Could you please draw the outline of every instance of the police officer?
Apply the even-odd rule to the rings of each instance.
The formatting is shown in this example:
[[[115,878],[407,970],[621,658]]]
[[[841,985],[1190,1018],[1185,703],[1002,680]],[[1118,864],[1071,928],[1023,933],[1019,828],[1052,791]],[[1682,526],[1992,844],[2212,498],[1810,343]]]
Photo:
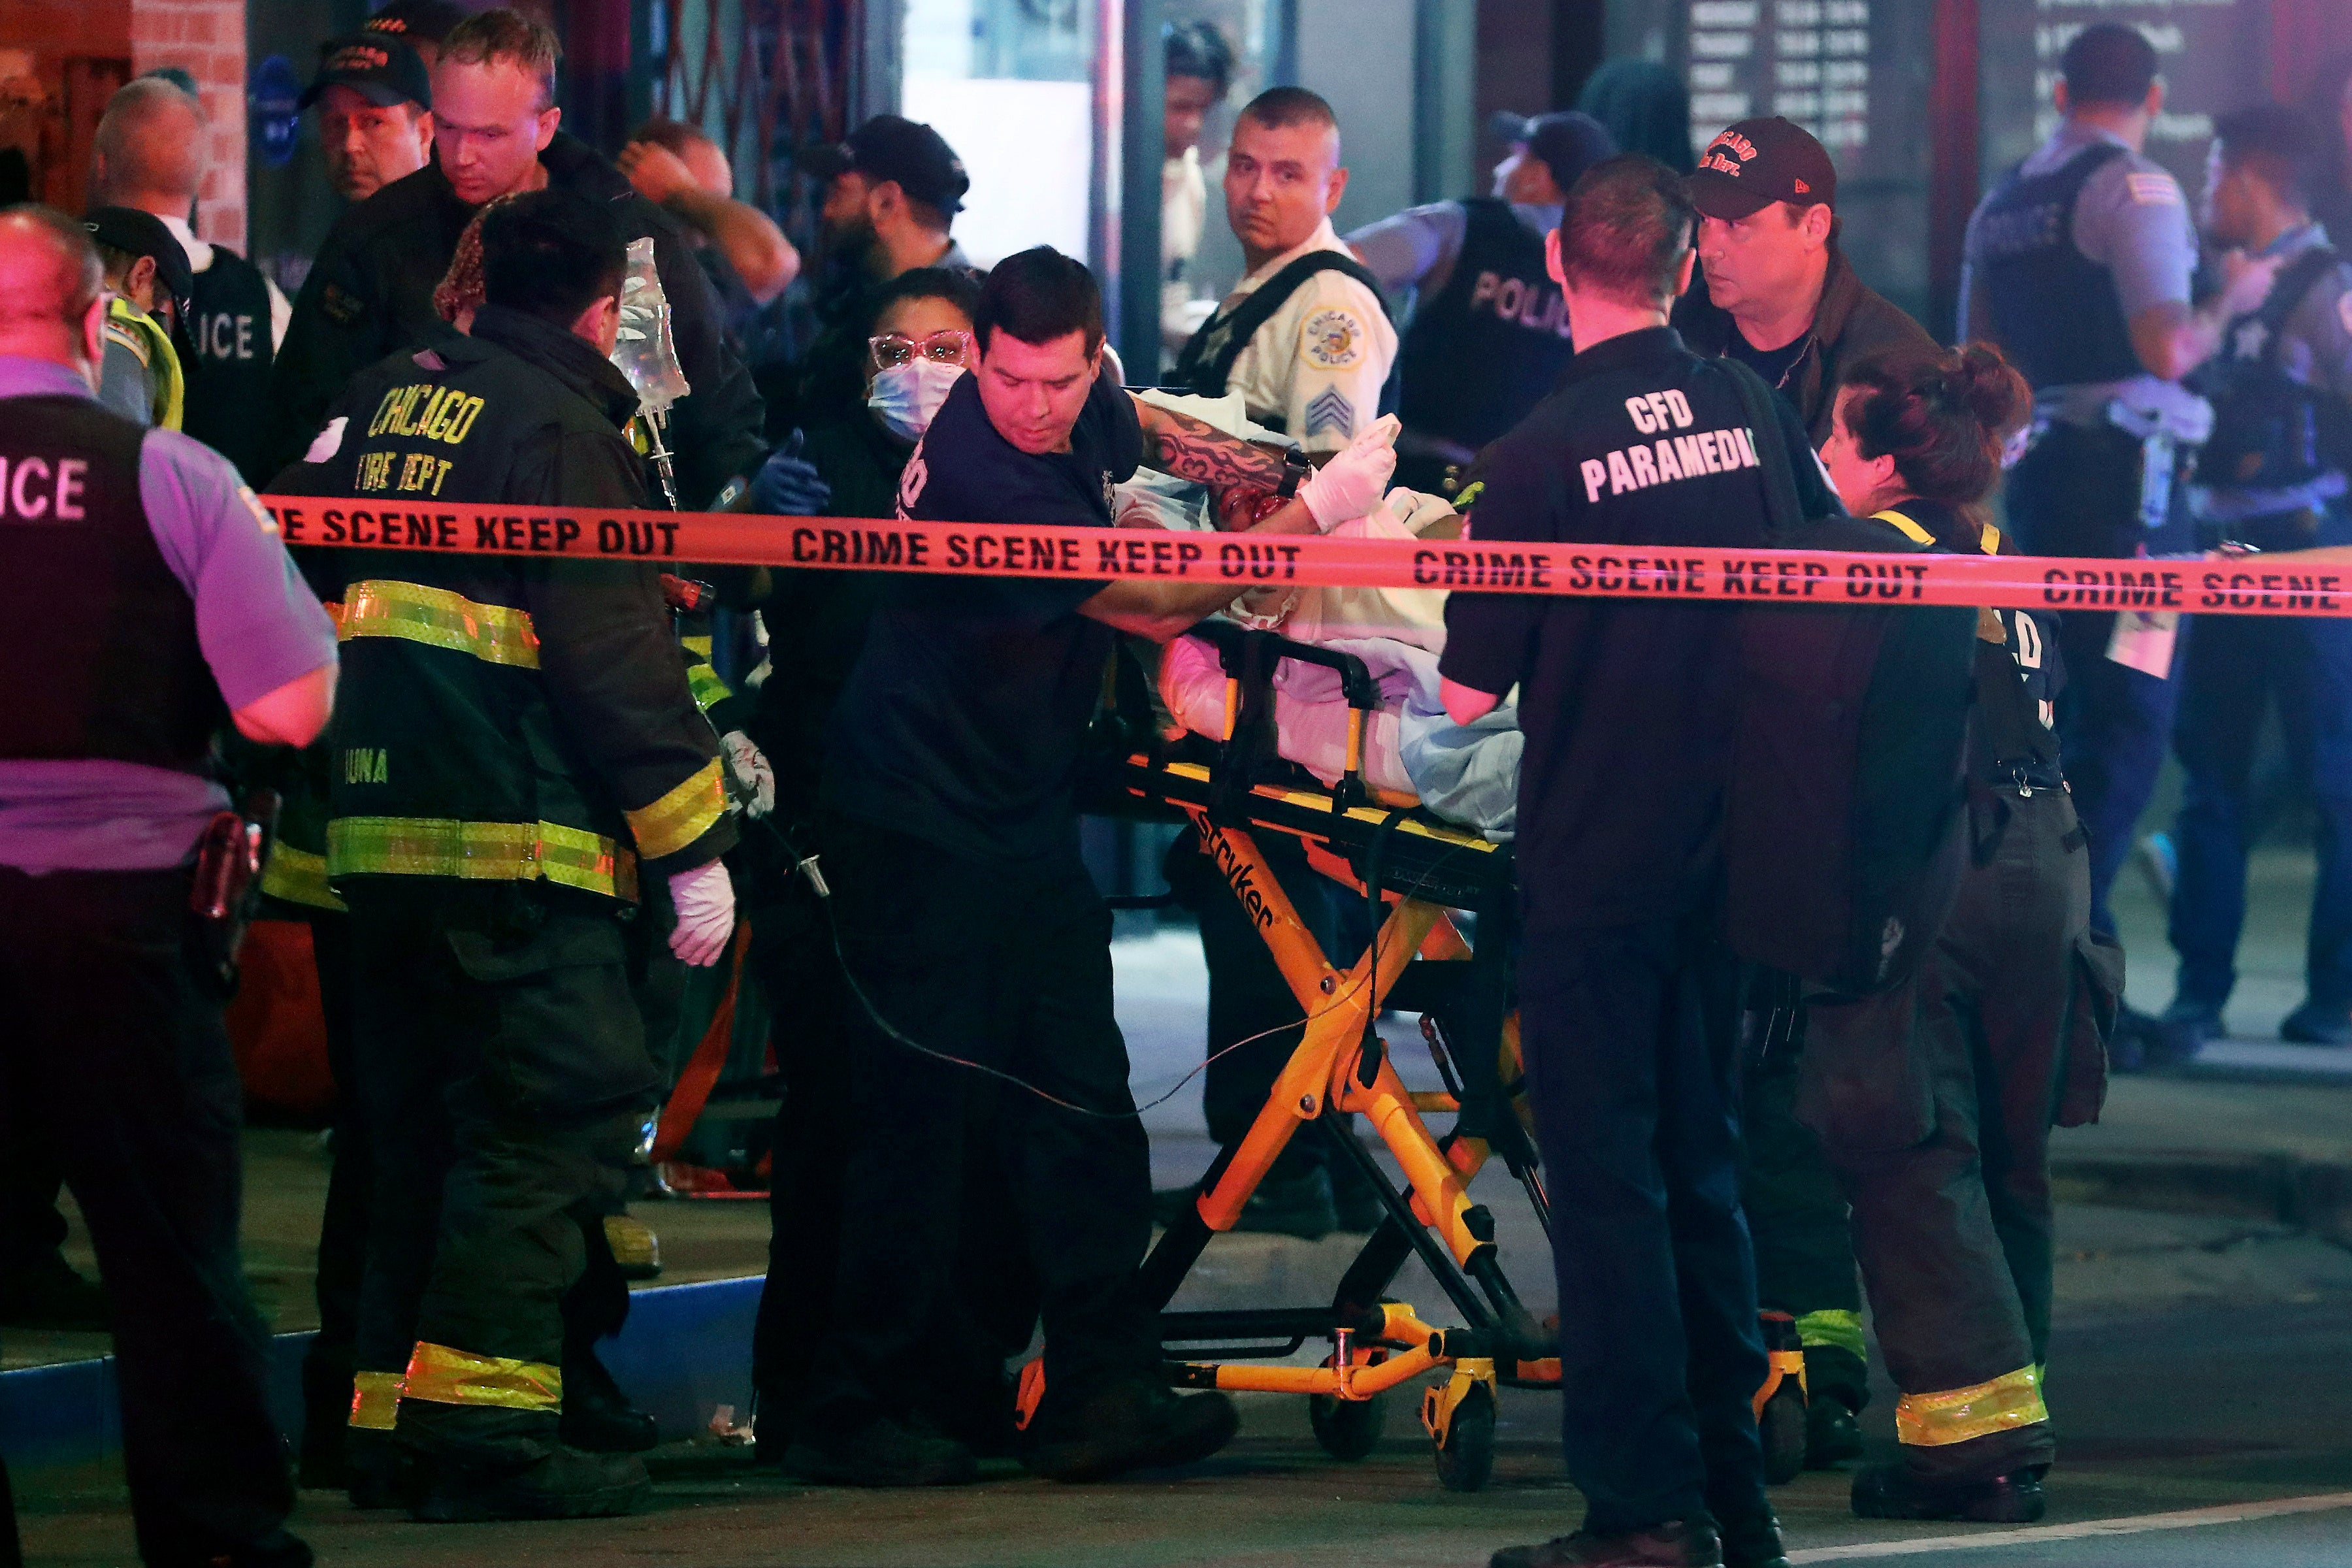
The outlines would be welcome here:
[[[1748,1238],[1740,1211],[1735,1063],[1739,972],[1722,932],[1720,822],[1730,765],[1738,622],[1722,607],[1456,594],[1448,601],[1443,697],[1456,722],[1473,722],[1517,686],[1525,740],[1517,818],[1523,929],[1518,999],[1531,1103],[1552,1207],[1567,1471],[1589,1506],[1577,1533],[1495,1554],[1496,1568],[1619,1564],[1778,1567],[1787,1563],[1766,1493],[1753,1397],[1767,1375]],[[1754,547],[1767,542],[1769,515],[1759,467],[1685,468],[1680,453],[1750,426],[1734,369],[1693,354],[1667,324],[1673,301],[1690,283],[1696,215],[1678,175],[1646,155],[1623,154],[1595,166],[1571,189],[1546,253],[1564,292],[1577,351],[1555,393],[1487,452],[1471,525],[1479,540],[1590,545]],[[1780,429],[1748,430],[1747,450],[1784,447],[1806,516],[1835,510],[1793,411],[1781,407]]]
[[[716,735],[697,710],[651,566],[356,554],[346,563],[341,628],[352,677],[331,745],[327,875],[352,911],[355,976],[355,1071],[378,1173],[358,1334],[351,1458],[381,1501],[407,1500],[420,1519],[568,1517],[625,1510],[648,1484],[634,1458],[583,1453],[559,1440],[567,1394],[562,1300],[585,1268],[580,1216],[601,1213],[622,1187],[639,1121],[658,1080],[628,988],[622,926],[644,878],[665,878],[679,919],[669,945],[688,963],[714,963],[732,924],[732,894],[719,855],[734,843]],[[552,189],[520,196],[489,214],[482,227],[485,299],[469,337],[387,361],[356,381],[280,490],[400,505],[404,498],[596,506],[645,505],[643,465],[622,434],[636,399],[607,356],[615,340],[625,233],[608,202]],[[312,536],[334,539],[334,518],[314,513]]]
[[[1310,454],[1341,450],[1379,418],[1381,395],[1398,343],[1371,274],[1339,240],[1329,221],[1348,184],[1336,119],[1328,102],[1306,89],[1284,86],[1263,92],[1241,111],[1228,153],[1223,184],[1227,219],[1244,253],[1246,274],[1185,346],[1173,374],[1172,384],[1203,396],[1242,395],[1249,419],[1293,437]]]
[[[808,1479],[870,1485],[940,1484],[972,1479],[973,1453],[920,1421],[933,1325],[950,1308],[967,1142],[982,1138],[1007,1165],[1040,1276],[1046,1386],[1022,1441],[1032,1471],[1071,1481],[1202,1458],[1230,1439],[1238,1415],[1222,1394],[1174,1396],[1161,1380],[1156,1321],[1134,1279],[1150,1233],[1148,1147],[1129,1094],[1125,1050],[1111,1006],[1110,920],[1081,862],[1073,789],[1079,752],[1118,630],[1165,641],[1233,599],[1231,588],[1174,582],[904,578],[886,589],[828,731],[820,805],[845,831],[819,826],[845,965],[863,1002],[852,1018],[852,1121],[891,1132],[860,1142],[845,1173],[838,1289],[784,1463]],[[1000,262],[983,286],[974,321],[974,367],[954,382],[907,465],[898,495],[902,516],[1108,528],[1113,487],[1142,462],[1208,485],[1281,485],[1281,459],[1132,397],[1104,372],[1102,298],[1085,267],[1042,246]],[[1326,529],[1374,505],[1390,473],[1389,426],[1381,423],[1311,477],[1257,531],[1289,534]],[[1015,1077],[981,1122],[972,1063]]]
[[[714,297],[674,220],[636,195],[612,164],[559,129],[562,111],[552,103],[560,45],[547,26],[500,7],[469,17],[446,36],[433,70],[436,161],[341,215],[303,284],[272,381],[274,464],[298,458],[351,377],[389,353],[429,342],[447,334],[432,299],[474,214],[491,200],[545,185],[579,192],[615,205],[630,237],[653,237],[660,279],[671,310],[677,357],[692,392],[674,408],[669,433],[682,503],[698,507],[760,464],[761,412],[748,374],[727,343]]]
[[[1244,251],[1248,272],[1184,346],[1171,384],[1203,396],[1240,395],[1250,420],[1293,437],[1309,455],[1340,450],[1376,422],[1397,342],[1372,275],[1339,239],[1329,219],[1348,183],[1336,120],[1327,101],[1302,88],[1282,87],[1264,92],[1240,112],[1228,153],[1223,184],[1227,219]],[[1202,1079],[1204,1106],[1213,1139],[1228,1145],[1244,1137],[1289,1055],[1303,1012],[1265,947],[1187,832],[1172,845],[1167,861],[1173,889],[1198,917],[1209,974],[1209,1068]],[[1379,1221],[1378,1201],[1347,1166],[1330,1167],[1319,1139],[1289,1144],[1248,1204],[1239,1226],[1318,1237],[1334,1228],[1366,1229]],[[1274,872],[1300,915],[1336,958],[1346,952],[1335,886],[1286,853],[1276,857]],[[1159,1194],[1163,1215],[1190,1200],[1189,1190]]]
[[[2211,409],[2179,383],[2220,345],[2225,322],[2260,301],[2277,266],[2273,259],[2237,266],[2221,298],[2192,311],[2189,289],[2198,247],[2184,196],[2173,177],[2140,152],[2163,98],[2153,46],[2129,26],[2099,22],[2084,28],[2067,44],[2053,94],[2063,121],[2048,140],[1984,198],[1967,227],[1959,338],[1997,344],[2035,390],[2034,438],[2007,483],[2007,516],[2021,547],[2031,553],[2110,558],[2188,550],[2194,542],[2172,492],[2179,452],[2206,437]],[[2168,629],[2147,628],[2128,647],[2133,665],[2108,657],[2118,617],[2085,610],[2063,616],[2060,635],[2071,679],[2058,714],[2076,807],[2089,838],[2093,926],[2112,932],[2106,898],[2154,784],[2177,702]]]
[[[270,470],[262,451],[273,353],[286,332],[291,309],[276,284],[254,265],[227,247],[197,238],[187,220],[205,173],[208,126],[197,100],[163,79],[146,76],[127,84],[110,98],[94,135],[94,186],[100,200],[154,215],[184,251],[193,277],[189,308],[180,326],[184,350],[185,432],[227,456],[249,482],[259,482]]]
[[[189,309],[194,279],[175,239],[153,216],[125,206],[94,208],[83,220],[104,266],[107,289],[114,296],[108,313],[106,357],[98,395],[109,409],[142,424],[181,430],[185,414],[184,335],[179,328]]]
[[[2274,552],[2352,540],[2346,476],[2352,460],[2352,272],[2308,212],[2312,178],[2320,162],[2315,132],[2293,110],[2265,106],[2225,117],[2217,123],[2205,188],[2205,227],[2216,247],[2282,264],[2263,303],[2231,321],[2195,384],[2214,402],[2215,426],[2201,452],[2189,500],[2204,543],[2228,540]],[[2180,957],[2176,997],[2162,1017],[2167,1035],[2184,1055],[2221,1030],[2243,914],[2247,845],[2260,829],[2250,774],[2263,714],[2273,704],[2320,815],[2319,872],[2310,919],[2305,999],[2279,1027],[2284,1040],[2337,1047],[2352,1042],[2352,629],[2335,620],[2221,616],[2203,621],[2184,657],[2174,745],[2186,773],[2168,934]]]
[[[318,129],[331,184],[347,202],[362,202],[378,190],[425,167],[434,145],[429,73],[424,60],[410,45],[376,31],[326,44],[318,73],[297,102],[300,109],[318,108]]]
[[[127,1469],[141,1555],[150,1564],[307,1565],[311,1553],[282,1528],[294,1500],[268,1397],[268,1334],[247,1293],[237,1251],[240,1089],[221,1020],[222,972],[191,909],[191,860],[228,797],[207,772],[213,732],[225,718],[249,739],[274,745],[305,744],[326,722],[337,671],[331,626],[290,568],[275,527],[221,458],[179,434],[142,428],[101,409],[91,396],[101,341],[100,268],[79,224],[42,207],[0,213],[0,672],[12,696],[0,710],[0,1008],[11,1021],[0,1043],[9,1121],[45,1124],[91,1234],[111,1303]],[[68,614],[55,602],[58,584],[74,585]]]
[[[1399,483],[1425,494],[1444,491],[1448,474],[1515,424],[1548,393],[1573,350],[1559,290],[1545,272],[1544,237],[1556,227],[1564,195],[1586,168],[1618,151],[1608,132],[1591,116],[1570,110],[1531,118],[1498,115],[1495,125],[1510,147],[1494,171],[1492,196],[1419,206],[1349,233],[1345,241],[1392,296],[1411,289],[1415,302],[1401,344],[1399,364]]]

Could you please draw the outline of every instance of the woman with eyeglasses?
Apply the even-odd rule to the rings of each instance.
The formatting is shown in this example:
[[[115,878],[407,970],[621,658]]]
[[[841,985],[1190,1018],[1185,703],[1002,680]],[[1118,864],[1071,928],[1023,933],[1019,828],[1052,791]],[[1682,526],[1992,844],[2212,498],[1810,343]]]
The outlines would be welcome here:
[[[806,1307],[832,1300],[844,1171],[855,1139],[889,1136],[887,1129],[849,1126],[841,1009],[856,1005],[844,987],[824,913],[784,852],[761,834],[749,846],[767,857],[743,897],[753,935],[751,959],[776,1013],[773,1046],[785,1085],[772,1152],[772,1267],[752,1342],[758,1456],[765,1462],[782,1462],[806,1367]],[[900,476],[917,442],[970,360],[977,285],[961,270],[915,268],[879,289],[866,342],[865,402],[805,428],[798,455],[772,458],[757,510],[852,518],[891,518]],[[776,820],[801,835],[803,854],[823,848],[807,836],[821,771],[825,724],[864,643],[867,619],[887,580],[878,573],[779,570],[763,610],[771,672],[760,688],[751,732],[777,772]],[[982,1202],[966,1240],[961,1277],[967,1311],[937,1330],[934,1364],[924,1370],[932,1421],[979,1452],[1008,1454],[1013,1435],[1004,1358],[1025,1344],[1036,1301],[1009,1204]],[[1003,1179],[983,1169],[966,1177],[977,1192],[1003,1192]]]

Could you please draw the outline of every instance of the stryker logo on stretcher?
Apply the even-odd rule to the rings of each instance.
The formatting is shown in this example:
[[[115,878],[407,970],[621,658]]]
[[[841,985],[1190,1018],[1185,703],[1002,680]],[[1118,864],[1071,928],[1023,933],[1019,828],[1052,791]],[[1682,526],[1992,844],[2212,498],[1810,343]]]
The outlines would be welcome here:
[[[1251,864],[1244,860],[1221,829],[1202,819],[1202,844],[1240,903],[1260,930],[1273,926],[1276,918],[1262,891],[1255,885]]]
[[[1130,577],[1347,587],[1409,587],[1726,603],[1869,601],[2019,608],[2179,610],[2197,613],[2352,616],[2352,565],[2291,555],[2136,561],[1701,547],[1641,552],[1465,541],[1445,546],[1400,539],[1250,535],[1158,530],[541,508],[528,515],[358,508],[344,499],[264,497],[287,543],[593,560],[655,561],[1108,582]],[[63,503],[79,510],[79,473],[62,478],[38,459],[16,460],[0,486],[0,521],[46,520]],[[1730,432],[1715,432],[1719,461],[1732,462]],[[1737,461],[1752,466],[1752,446]]]

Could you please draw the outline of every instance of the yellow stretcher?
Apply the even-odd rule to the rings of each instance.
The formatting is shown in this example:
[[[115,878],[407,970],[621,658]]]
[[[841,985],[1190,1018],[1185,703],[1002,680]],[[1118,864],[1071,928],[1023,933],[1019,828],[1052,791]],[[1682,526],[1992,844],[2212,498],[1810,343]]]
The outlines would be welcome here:
[[[1189,759],[1169,753],[1133,699],[1109,706],[1108,762],[1090,789],[1089,809],[1191,821],[1207,855],[1247,909],[1307,1017],[1304,1035],[1246,1137],[1209,1167],[1193,1206],[1161,1237],[1141,1269],[1148,1299],[1158,1308],[1172,1385],[1307,1394],[1316,1437],[1335,1458],[1359,1460],[1373,1451],[1385,1426],[1381,1394],[1432,1373],[1419,1404],[1443,1486],[1476,1491],[1492,1472],[1496,1386],[1558,1387],[1555,1335],[1529,1315],[1500,1264],[1492,1213],[1470,1194],[1475,1177],[1499,1161],[1549,1230],[1549,1208],[1529,1131],[1509,978],[1517,897],[1511,849],[1430,818],[1408,799],[1375,796],[1360,780],[1362,734],[1380,695],[1367,668],[1351,655],[1210,622],[1228,680],[1229,735]],[[1213,1235],[1230,1229],[1284,1146],[1299,1136],[1325,1138],[1378,1189],[1387,1211],[1326,1305],[1216,1312],[1165,1310]],[[1315,663],[1338,671],[1350,708],[1347,774],[1328,790],[1275,755],[1272,676],[1284,659]],[[1377,906],[1379,936],[1350,969],[1333,967],[1286,898],[1258,847],[1268,833],[1297,837],[1311,865]],[[1804,1434],[1801,1352],[1786,1321],[1772,1337],[1771,1375],[1755,1400],[1776,1480],[1801,1468]],[[1372,1025],[1387,1008],[1416,1014],[1444,1091],[1410,1091]],[[1457,1322],[1437,1327],[1384,1293],[1408,1258],[1417,1256],[1444,1292]],[[1407,1179],[1400,1192],[1354,1133],[1360,1116]],[[1312,1339],[1333,1347],[1319,1366],[1277,1365]],[[1455,915],[1475,915],[1475,948]]]

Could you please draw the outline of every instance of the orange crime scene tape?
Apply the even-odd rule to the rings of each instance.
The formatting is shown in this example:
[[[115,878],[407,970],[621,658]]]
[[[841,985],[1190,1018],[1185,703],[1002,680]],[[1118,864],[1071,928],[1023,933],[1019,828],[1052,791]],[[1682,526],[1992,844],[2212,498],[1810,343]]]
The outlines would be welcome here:
[[[2329,616],[2352,616],[2352,563],[2255,554],[2224,559],[2103,560],[1948,553],[1910,554],[1681,547],[1648,548],[1260,535],[1124,529],[562,508],[408,507],[299,496],[262,496],[289,545],[353,547],[531,557],[1104,581],[1153,579],[1232,584],[1237,590],[1271,585],[1414,588],[1707,603],[1857,604],[1865,603]]]

